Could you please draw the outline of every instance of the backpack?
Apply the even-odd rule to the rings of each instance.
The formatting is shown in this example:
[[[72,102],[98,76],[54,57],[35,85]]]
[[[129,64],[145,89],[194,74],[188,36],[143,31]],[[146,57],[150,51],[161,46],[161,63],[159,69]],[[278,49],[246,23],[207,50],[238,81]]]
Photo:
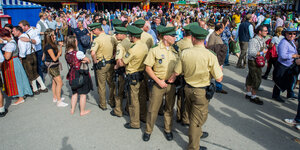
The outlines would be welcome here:
[[[86,35],[84,35],[80,37],[80,41],[83,47],[88,48],[91,46],[91,40],[90,36]]]

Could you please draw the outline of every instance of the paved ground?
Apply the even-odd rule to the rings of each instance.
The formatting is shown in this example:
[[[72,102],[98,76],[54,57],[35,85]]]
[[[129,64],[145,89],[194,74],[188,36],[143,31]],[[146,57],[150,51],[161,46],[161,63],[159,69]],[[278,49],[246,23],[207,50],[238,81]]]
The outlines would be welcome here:
[[[70,115],[70,107],[64,108],[57,108],[52,101],[52,91],[31,98],[27,98],[24,104],[16,106],[10,106],[10,103],[16,100],[6,99],[6,105],[10,111],[6,117],[0,119],[0,150],[7,150],[86,150],[93,149],[114,150],[118,149],[143,150],[176,150],[185,149],[188,143],[188,139],[187,135],[188,129],[183,127],[174,121],[174,140],[170,143],[164,138],[163,131],[163,117],[158,117],[154,131],[149,142],[143,142],[141,138],[146,124],[141,124],[142,130],[127,130],[122,126],[128,121],[128,117],[119,118],[113,117],[109,114],[110,108],[106,111],[100,110],[97,105],[98,94],[95,90],[88,95],[88,102],[86,108],[93,111],[88,115],[83,117],[79,117],[79,110],[77,109],[74,115]],[[263,99],[265,104],[262,106],[255,105],[244,98],[244,86],[247,69],[241,70],[234,67],[236,60],[235,56],[231,56],[231,66],[224,68],[224,89],[228,91],[229,95],[216,94],[209,107],[209,116],[207,121],[203,128],[210,133],[209,137],[200,143],[212,150],[232,149],[237,150],[260,150],[264,149],[281,150],[300,150],[300,145],[292,140],[296,137],[300,137],[299,132],[294,128],[282,122],[283,118],[295,117],[297,100],[288,100],[284,104],[276,102],[270,99],[273,84],[271,80],[263,80],[262,85],[263,90],[257,93]],[[63,93],[67,103],[70,103],[70,89],[65,78],[67,73],[65,60],[61,59],[64,64],[64,68],[62,75],[64,80]],[[49,77],[47,77],[46,83],[50,89]]]

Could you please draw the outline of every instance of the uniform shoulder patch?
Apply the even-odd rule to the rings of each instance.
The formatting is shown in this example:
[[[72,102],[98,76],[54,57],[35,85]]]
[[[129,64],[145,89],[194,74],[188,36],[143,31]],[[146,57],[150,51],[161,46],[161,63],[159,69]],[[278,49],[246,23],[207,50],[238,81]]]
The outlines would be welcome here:
[[[130,54],[128,51],[125,56],[125,58],[127,58],[131,55]]]
[[[158,46],[158,44],[156,44],[151,47],[152,48],[154,48]]]
[[[218,55],[213,51],[209,49],[208,50],[216,56]]]
[[[135,45],[134,43],[133,46],[132,44],[130,48],[134,47]]]
[[[95,45],[95,41],[93,42],[91,47],[94,47]]]

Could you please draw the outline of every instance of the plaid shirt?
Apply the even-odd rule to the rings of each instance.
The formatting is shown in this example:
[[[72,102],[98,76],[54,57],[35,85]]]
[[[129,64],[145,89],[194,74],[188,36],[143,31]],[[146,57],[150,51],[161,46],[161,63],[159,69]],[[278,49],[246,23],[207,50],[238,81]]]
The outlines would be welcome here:
[[[232,34],[228,26],[226,26],[222,34],[221,33],[221,37],[224,43],[228,43],[230,38],[232,35]]]

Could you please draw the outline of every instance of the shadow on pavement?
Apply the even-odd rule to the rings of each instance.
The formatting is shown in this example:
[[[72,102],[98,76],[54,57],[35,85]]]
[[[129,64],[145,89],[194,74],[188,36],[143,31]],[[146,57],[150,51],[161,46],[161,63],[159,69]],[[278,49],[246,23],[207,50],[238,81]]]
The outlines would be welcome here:
[[[64,137],[62,140],[62,148],[59,150],[73,150],[73,148],[71,144],[68,144],[69,137]]]

